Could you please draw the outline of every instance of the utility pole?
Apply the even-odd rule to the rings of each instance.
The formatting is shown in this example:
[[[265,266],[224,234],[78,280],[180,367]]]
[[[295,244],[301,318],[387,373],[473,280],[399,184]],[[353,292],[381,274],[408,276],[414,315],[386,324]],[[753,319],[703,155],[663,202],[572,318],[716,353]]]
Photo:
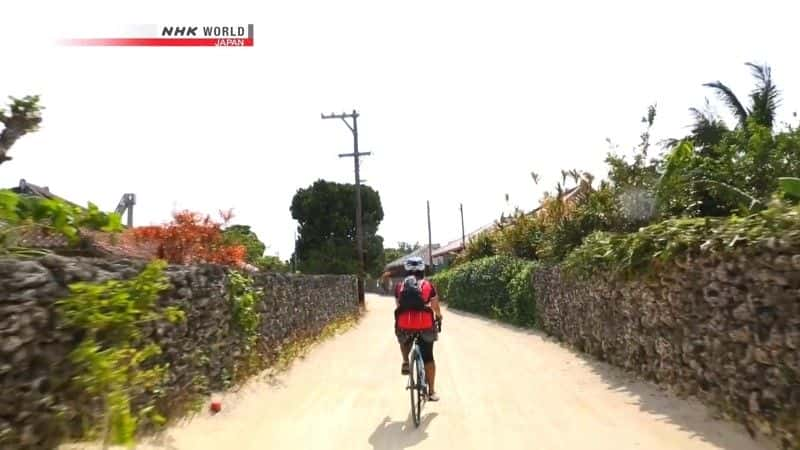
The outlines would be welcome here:
[[[431,273],[433,273],[432,245],[431,223],[430,214],[430,203],[431,202],[427,201],[427,212],[428,230],[429,244],[428,251],[429,263],[431,267]]]
[[[296,273],[297,271],[297,232],[295,229],[294,236],[294,251],[292,257],[292,273]]]
[[[461,225],[462,231],[462,246],[464,250],[466,248],[465,235],[464,219],[463,210],[463,204],[460,204]]]
[[[330,114],[329,115],[321,114],[321,119],[341,119],[353,134],[354,144],[354,153],[339,154],[339,158],[346,157],[353,157],[354,161],[355,183],[356,207],[356,227],[357,255],[359,266],[359,272],[357,276],[358,282],[358,296],[360,305],[364,305],[365,258],[363,244],[362,203],[360,188],[361,184],[360,175],[360,157],[371,155],[367,152],[359,153],[358,146],[358,137],[357,120],[359,113],[354,109],[352,113]],[[352,126],[347,120],[348,118],[352,119]]]

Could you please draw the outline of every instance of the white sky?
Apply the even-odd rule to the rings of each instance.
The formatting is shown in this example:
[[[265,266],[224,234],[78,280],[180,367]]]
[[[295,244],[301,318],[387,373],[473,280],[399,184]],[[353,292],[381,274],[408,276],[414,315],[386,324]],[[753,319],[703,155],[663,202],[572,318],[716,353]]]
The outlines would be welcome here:
[[[529,210],[560,177],[559,169],[580,168],[604,178],[607,136],[627,149],[639,142],[640,119],[649,103],[658,102],[655,138],[684,135],[690,106],[701,106],[710,92],[700,84],[720,78],[744,98],[753,85],[745,61],[769,62],[784,97],[780,118],[787,121],[800,105],[800,61],[797,57],[797,1],[732,2],[724,1],[617,2],[605,1],[516,2],[418,1],[394,2],[341,0],[312,2],[132,2],[5,2],[0,10],[0,96],[40,94],[46,108],[42,130],[19,141],[12,150],[13,161],[0,166],[0,186],[12,187],[23,177],[77,203],[92,200],[106,210],[113,210],[124,191],[137,193],[136,224],[165,222],[174,207],[213,212],[220,208],[235,208],[237,223],[251,224],[272,253],[286,259],[291,255],[295,225],[288,210],[294,192],[318,179],[353,182],[352,159],[339,159],[336,154],[352,151],[352,136],[341,122],[320,120],[319,113],[359,109],[360,149],[374,153],[363,162],[363,178],[380,192],[385,214],[380,230],[388,247],[400,240],[426,242],[425,199],[432,201],[433,242],[445,243],[460,236],[459,201],[464,203],[467,232],[493,220],[505,209],[504,194],[509,193],[512,203]],[[52,43],[65,28],[170,22],[208,24],[255,23],[255,48],[65,48]],[[539,188],[531,182],[531,169],[544,176]]]

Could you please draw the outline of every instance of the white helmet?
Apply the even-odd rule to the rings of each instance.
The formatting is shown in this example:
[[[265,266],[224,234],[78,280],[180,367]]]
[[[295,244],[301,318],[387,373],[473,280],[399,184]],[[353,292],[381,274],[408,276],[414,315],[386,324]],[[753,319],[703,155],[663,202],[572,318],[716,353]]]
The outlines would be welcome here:
[[[404,267],[406,271],[415,271],[424,272],[425,268],[425,263],[421,257],[415,256],[416,257],[411,257],[407,259],[404,263]]]

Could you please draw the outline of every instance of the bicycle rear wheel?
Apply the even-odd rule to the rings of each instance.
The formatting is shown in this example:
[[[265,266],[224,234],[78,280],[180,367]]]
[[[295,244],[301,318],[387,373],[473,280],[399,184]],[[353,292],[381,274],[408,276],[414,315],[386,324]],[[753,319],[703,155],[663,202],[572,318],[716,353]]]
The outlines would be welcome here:
[[[409,377],[409,387],[411,407],[411,411],[415,427],[418,427],[420,423],[422,396],[422,380],[420,377],[419,359],[416,349],[412,353],[410,358]]]
[[[424,364],[421,356],[418,352],[416,360],[416,365],[418,373],[417,380],[418,380],[417,387],[417,410],[416,414],[417,420],[417,427],[421,421],[421,410],[424,404],[427,400],[427,383]]]

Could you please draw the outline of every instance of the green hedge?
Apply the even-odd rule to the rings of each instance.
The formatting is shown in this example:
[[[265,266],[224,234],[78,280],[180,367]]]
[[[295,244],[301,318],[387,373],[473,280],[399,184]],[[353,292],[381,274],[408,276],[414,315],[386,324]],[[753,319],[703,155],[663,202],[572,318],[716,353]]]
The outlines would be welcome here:
[[[531,274],[537,263],[507,256],[493,256],[469,262],[433,276],[432,280],[438,289],[440,297],[454,308],[479,314],[523,326],[533,326],[536,321],[535,301]]]
[[[743,246],[753,251],[759,244],[771,247],[789,247],[800,244],[800,206],[792,206],[785,204],[774,204],[769,208],[755,214],[743,217],[672,219],[642,228],[638,232],[625,234],[597,232],[587,237],[582,245],[571,252],[566,258],[562,266],[572,275],[587,276],[600,273],[626,278],[644,275],[650,270],[679,257],[700,252],[720,252],[739,251]]]

